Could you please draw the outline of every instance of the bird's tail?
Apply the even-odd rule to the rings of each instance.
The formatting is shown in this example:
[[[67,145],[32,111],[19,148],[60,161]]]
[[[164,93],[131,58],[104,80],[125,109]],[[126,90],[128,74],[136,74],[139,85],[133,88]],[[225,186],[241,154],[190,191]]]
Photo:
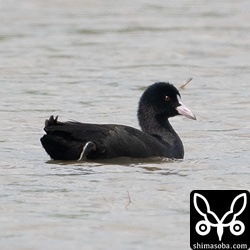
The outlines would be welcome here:
[[[40,139],[43,146],[46,151],[50,156],[52,159],[57,160],[77,160],[79,159],[83,149],[84,145],[84,144],[79,142],[73,141],[64,140],[62,137],[50,135],[46,134],[48,135],[45,135]]]

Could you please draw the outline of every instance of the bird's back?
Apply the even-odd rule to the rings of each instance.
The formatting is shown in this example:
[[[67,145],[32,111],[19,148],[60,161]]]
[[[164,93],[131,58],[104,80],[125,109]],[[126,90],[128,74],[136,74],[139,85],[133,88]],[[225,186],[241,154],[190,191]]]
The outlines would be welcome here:
[[[121,157],[131,157],[142,158],[154,156],[163,156],[172,158],[171,154],[163,141],[159,138],[147,134],[137,129],[128,126],[113,124],[94,124],[74,122],[64,122],[66,123],[59,122],[55,119],[50,118],[46,123],[45,130],[47,134],[40,139],[43,146],[52,159],[57,160],[79,160],[84,147],[88,142],[92,142],[96,145],[95,150],[92,150],[88,153],[87,158],[92,159],[99,159]]]

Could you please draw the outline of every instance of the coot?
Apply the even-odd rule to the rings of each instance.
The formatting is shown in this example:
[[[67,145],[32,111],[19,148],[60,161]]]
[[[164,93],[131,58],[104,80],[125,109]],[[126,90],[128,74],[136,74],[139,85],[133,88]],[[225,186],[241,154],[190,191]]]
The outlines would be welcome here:
[[[41,142],[44,148],[53,160],[74,160],[97,159],[104,159],[120,157],[132,157],[136,158],[157,157],[162,157],[180,159],[184,158],[184,150],[182,142],[178,135],[172,127],[168,119],[178,115],[182,115],[192,119],[196,119],[193,113],[179,101],[180,95],[179,91],[171,84],[167,82],[157,82],[147,88],[139,100],[138,115],[139,123],[141,130],[128,126],[113,124],[94,124],[75,122],[59,122],[57,117],[51,116],[45,123],[45,129],[46,134],[41,138]]]

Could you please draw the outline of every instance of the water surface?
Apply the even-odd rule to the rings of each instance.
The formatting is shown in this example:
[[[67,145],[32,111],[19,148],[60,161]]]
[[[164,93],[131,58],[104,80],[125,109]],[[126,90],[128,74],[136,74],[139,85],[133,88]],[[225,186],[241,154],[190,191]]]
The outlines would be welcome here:
[[[109,1],[67,1],[63,0],[49,1],[14,0],[1,2],[0,29],[0,80],[1,88],[0,101],[1,123],[0,154],[1,162],[0,189],[0,249],[143,249],[189,249],[189,193],[195,189],[249,189],[250,144],[249,85],[250,67],[249,54],[250,34],[249,1],[180,1],[170,2],[141,0],[135,2]],[[185,144],[185,159],[181,161],[160,160],[131,162],[123,159],[110,162],[83,162],[73,163],[51,162],[38,141],[43,134],[44,120],[54,113],[63,121],[71,119],[84,122],[107,123],[119,123],[138,127],[136,113],[138,100],[145,87],[156,81],[169,81],[177,85],[192,76],[194,80],[181,92],[183,101],[196,115],[198,120],[194,121],[179,117],[170,120]]]

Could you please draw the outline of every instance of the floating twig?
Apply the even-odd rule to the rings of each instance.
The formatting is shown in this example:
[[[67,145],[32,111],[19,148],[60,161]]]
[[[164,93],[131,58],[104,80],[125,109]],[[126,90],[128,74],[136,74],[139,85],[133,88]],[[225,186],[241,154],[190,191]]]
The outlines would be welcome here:
[[[182,85],[178,88],[180,89],[184,89],[185,87],[193,78],[192,77],[190,78],[182,83]]]
[[[127,211],[128,210],[128,206],[132,203],[130,195],[129,190],[127,190],[128,198],[128,204],[126,206]]]

